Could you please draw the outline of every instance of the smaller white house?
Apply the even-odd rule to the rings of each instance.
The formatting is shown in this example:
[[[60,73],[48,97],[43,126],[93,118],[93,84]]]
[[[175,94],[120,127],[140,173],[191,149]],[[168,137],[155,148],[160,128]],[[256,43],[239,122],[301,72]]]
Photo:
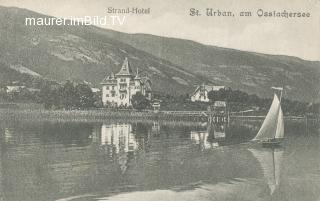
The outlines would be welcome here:
[[[203,85],[205,84],[197,86],[197,87],[193,93],[191,97],[191,101],[194,102],[198,101],[203,102],[208,102],[210,101],[208,97],[208,93],[211,91],[219,91],[221,89],[227,89],[227,87],[223,86],[205,85]]]
[[[20,93],[24,88],[25,90],[26,86],[6,86],[6,92],[9,94],[16,93]]]

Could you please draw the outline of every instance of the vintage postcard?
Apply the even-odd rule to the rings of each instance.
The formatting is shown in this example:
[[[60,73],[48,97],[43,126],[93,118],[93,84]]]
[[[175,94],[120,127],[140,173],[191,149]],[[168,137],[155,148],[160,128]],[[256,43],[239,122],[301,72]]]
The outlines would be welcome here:
[[[320,201],[320,45],[320,0],[161,0],[0,0],[0,201],[222,201]]]

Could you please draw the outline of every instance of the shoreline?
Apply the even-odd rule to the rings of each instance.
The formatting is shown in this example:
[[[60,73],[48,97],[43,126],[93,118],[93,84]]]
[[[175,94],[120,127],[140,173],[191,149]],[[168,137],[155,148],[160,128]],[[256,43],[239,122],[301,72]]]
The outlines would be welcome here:
[[[184,113],[180,111],[162,111],[158,112],[148,111],[120,110],[116,111],[103,109],[101,110],[54,110],[32,109],[12,109],[0,109],[0,119],[13,120],[25,119],[36,120],[45,120],[68,121],[76,121],[101,122],[111,120],[122,120],[126,121],[130,120],[139,121],[157,121],[180,122],[203,123],[208,121],[208,117],[204,115],[204,111],[192,112],[188,113]],[[230,115],[230,121],[234,119],[240,120],[253,121],[262,121],[266,116],[251,116]],[[285,116],[284,118],[288,120],[305,120],[320,121],[316,118],[306,118],[306,116]]]
[[[102,122],[112,120],[121,120],[126,121],[130,120],[139,121],[157,121],[161,120],[173,122],[180,122],[201,123],[206,122],[207,118],[203,116],[199,116],[181,115],[162,113],[162,112],[157,113],[149,111],[120,110],[119,111],[107,110],[56,110],[30,109],[32,110],[24,109],[25,110],[17,109],[0,109],[0,119],[15,120],[24,119],[37,120],[41,119],[42,120],[70,121],[75,121]]]

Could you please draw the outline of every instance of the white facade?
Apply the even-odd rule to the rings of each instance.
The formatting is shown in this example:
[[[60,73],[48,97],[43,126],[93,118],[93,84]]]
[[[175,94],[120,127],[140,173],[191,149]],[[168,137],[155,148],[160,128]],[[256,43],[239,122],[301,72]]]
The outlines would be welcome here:
[[[150,99],[151,99],[151,83],[148,79],[139,77],[138,70],[135,76],[134,76],[127,58],[126,58],[119,72],[114,75],[113,73],[105,78],[102,83],[102,101],[104,106],[131,106],[132,104],[131,102],[132,96],[139,92],[143,95]]]
[[[208,97],[208,93],[211,91],[219,91],[221,89],[226,89],[226,87],[224,86],[220,86],[204,85],[200,85],[202,86],[198,86],[191,97],[191,101],[194,102],[198,101],[203,102],[208,102],[210,101]]]
[[[6,86],[6,92],[9,93],[20,93],[23,89],[27,88],[24,86]]]

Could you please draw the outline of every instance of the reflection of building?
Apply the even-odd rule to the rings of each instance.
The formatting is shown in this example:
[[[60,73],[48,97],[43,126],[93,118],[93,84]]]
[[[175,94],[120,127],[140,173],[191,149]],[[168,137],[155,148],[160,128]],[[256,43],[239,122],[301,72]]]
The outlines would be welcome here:
[[[104,106],[131,106],[132,96],[139,92],[143,95],[148,99],[151,100],[151,82],[148,78],[144,77],[140,77],[138,70],[135,76],[133,75],[132,70],[129,63],[127,58],[126,58],[119,72],[114,75],[113,73],[105,78],[102,82],[102,101]]]
[[[158,121],[154,121],[152,126],[151,129],[152,133],[156,135],[158,135],[160,132],[160,123]]]
[[[134,136],[132,132],[132,128],[131,124],[114,124],[106,125],[108,124],[103,124],[101,130],[101,145],[108,145],[112,147],[115,152],[116,153],[123,152],[128,153],[126,152],[131,152],[137,149],[137,143]]]
[[[220,146],[220,143],[224,141],[225,141],[226,137],[225,129],[225,125],[223,124],[209,124],[206,131],[191,131],[191,136],[190,136],[192,141],[201,146],[201,149],[207,149]]]
[[[132,128],[131,124],[114,124],[106,125],[108,124],[103,124],[101,130],[101,145],[106,147],[107,150],[112,157],[116,157],[121,170],[122,174],[126,172],[128,166],[129,158],[129,157],[133,155],[135,150],[137,150],[138,146],[138,143],[136,142],[134,134],[132,132]]]
[[[218,124],[214,126],[214,138],[217,139],[225,139],[226,135],[225,130],[225,125],[223,124]]]
[[[193,95],[191,97],[191,101],[193,102],[198,101],[205,102],[209,102],[208,93],[211,91],[219,91],[221,89],[227,89],[225,88],[227,87],[223,86],[203,85],[205,84],[198,86],[193,93]]]
[[[214,142],[210,142],[209,137],[209,133],[205,131],[191,131],[190,135],[191,141],[192,141],[196,144],[199,145],[202,150],[207,149],[208,149],[219,146],[218,143]]]

